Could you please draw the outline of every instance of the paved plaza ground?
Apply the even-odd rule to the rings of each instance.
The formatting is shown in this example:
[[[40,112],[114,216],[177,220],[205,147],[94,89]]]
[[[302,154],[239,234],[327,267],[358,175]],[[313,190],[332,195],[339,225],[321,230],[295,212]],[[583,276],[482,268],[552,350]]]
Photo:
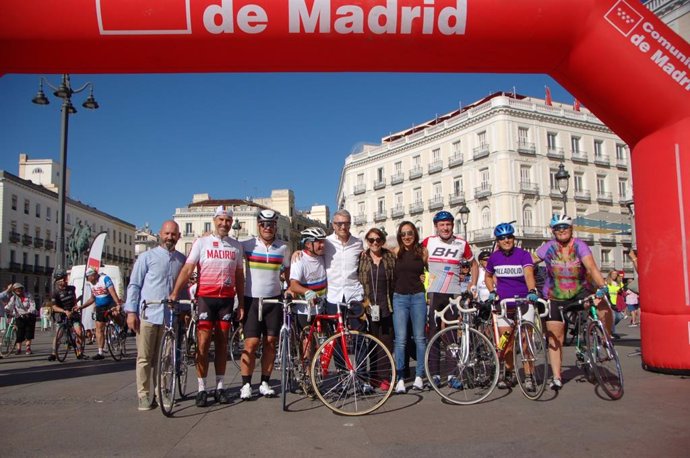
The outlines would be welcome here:
[[[496,392],[490,401],[474,406],[445,405],[434,391],[410,392],[404,395],[393,395],[379,411],[364,417],[345,417],[334,414],[316,400],[290,395],[290,412],[282,412],[279,399],[264,398],[198,409],[191,397],[177,405],[173,418],[165,418],[159,410],[139,412],[136,405],[133,337],[129,342],[131,356],[118,363],[109,358],[102,361],[78,361],[71,354],[65,363],[47,362],[50,333],[38,331],[33,356],[12,356],[0,361],[0,406],[3,420],[0,435],[0,457],[55,456],[209,456],[365,456],[398,457],[472,456],[487,457],[526,456],[687,457],[690,453],[690,379],[642,371],[639,356],[634,353],[639,347],[639,329],[618,325],[623,338],[617,342],[625,377],[625,394],[620,401],[609,401],[583,378],[574,365],[573,348],[565,349],[565,386],[558,394],[548,390],[540,401],[529,401],[517,390]],[[232,390],[239,391],[238,370],[229,363],[227,379]],[[87,353],[95,354],[94,346],[88,346]],[[197,381],[190,376],[190,388]]]

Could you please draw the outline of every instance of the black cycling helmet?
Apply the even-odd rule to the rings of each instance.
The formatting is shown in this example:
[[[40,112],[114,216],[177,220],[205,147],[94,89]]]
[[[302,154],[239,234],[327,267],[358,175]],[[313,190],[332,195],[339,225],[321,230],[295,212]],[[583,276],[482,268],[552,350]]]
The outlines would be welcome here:
[[[491,254],[491,252],[487,250],[484,250],[480,252],[478,256],[478,260],[481,261],[489,258]]]
[[[273,210],[269,209],[265,209],[260,211],[257,215],[257,222],[274,222],[278,220],[278,214]]]
[[[448,221],[453,222],[454,218],[452,214],[448,211],[442,210],[435,214],[434,218],[433,219],[433,223],[435,224],[441,221]]]
[[[67,277],[67,273],[61,268],[57,268],[53,273],[53,276],[54,280],[58,280],[63,279]]]

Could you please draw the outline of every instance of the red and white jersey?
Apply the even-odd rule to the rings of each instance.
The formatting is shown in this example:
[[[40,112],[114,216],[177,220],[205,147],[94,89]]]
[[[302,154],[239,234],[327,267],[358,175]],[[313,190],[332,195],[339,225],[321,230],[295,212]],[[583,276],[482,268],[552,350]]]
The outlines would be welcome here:
[[[447,242],[442,240],[438,235],[426,237],[422,243],[428,250],[429,282],[427,292],[434,293],[461,294],[462,290],[460,278],[460,262],[462,259],[471,260],[474,258],[469,244],[459,236],[454,236]]]
[[[199,238],[195,241],[185,263],[196,264],[199,275],[197,285],[197,297],[219,297],[226,298],[235,296],[235,281],[237,269],[242,269],[243,257],[243,250],[241,245],[235,240],[229,237],[220,238],[214,234]]]

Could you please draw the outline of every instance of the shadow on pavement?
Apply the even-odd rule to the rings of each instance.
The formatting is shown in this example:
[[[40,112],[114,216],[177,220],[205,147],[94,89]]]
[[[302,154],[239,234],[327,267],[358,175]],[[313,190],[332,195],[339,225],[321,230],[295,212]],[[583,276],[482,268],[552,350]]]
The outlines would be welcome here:
[[[109,359],[101,360],[67,361],[63,363],[48,363],[33,367],[12,369],[7,371],[3,370],[0,374],[0,386],[4,387],[65,379],[76,378],[86,376],[99,375],[133,370],[135,365],[135,357],[130,357],[118,362]]]

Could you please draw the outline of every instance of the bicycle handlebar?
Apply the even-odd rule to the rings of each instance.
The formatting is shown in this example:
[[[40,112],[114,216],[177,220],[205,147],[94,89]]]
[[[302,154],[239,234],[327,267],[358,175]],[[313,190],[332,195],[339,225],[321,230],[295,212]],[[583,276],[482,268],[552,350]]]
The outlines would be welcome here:
[[[597,299],[605,300],[609,307],[611,306],[610,302],[607,296],[605,295],[601,297],[597,297],[595,292],[585,297],[565,306],[559,306],[559,309],[566,312],[573,311],[579,311],[585,309],[585,305]]]
[[[513,298],[502,299],[499,303],[500,309],[499,318],[505,318],[507,313],[507,304],[512,303],[518,305],[526,303],[530,306],[534,307],[534,304],[526,298],[517,297]],[[541,317],[546,317],[549,312],[549,304],[546,300],[539,298],[536,302],[542,303],[544,311],[538,314]]]
[[[176,306],[174,305],[179,305],[186,304],[190,305],[194,302],[191,300],[181,300],[171,301],[167,299],[164,299],[159,301],[150,301],[148,302],[144,301],[141,313],[142,318],[146,320],[147,318],[145,313],[147,308],[154,305],[167,305],[171,310]]]

